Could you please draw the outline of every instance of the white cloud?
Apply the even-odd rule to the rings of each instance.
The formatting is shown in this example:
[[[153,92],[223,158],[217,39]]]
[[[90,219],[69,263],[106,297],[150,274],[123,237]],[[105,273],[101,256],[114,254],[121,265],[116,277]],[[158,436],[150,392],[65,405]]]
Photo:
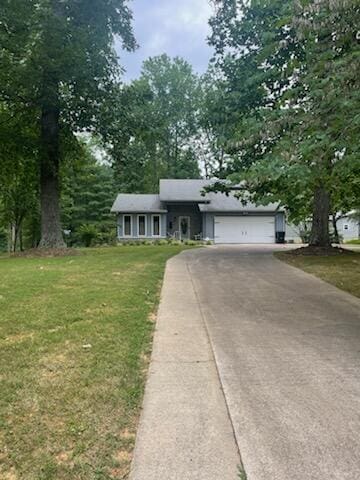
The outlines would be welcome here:
[[[204,71],[211,55],[211,51],[207,44],[206,39],[210,32],[208,21],[213,12],[208,0],[133,0],[130,5],[134,13],[135,36],[141,48],[134,54],[120,54],[124,61],[128,73],[127,77],[133,78],[138,75],[142,61],[150,56],[166,53],[171,56],[181,56],[194,65],[195,70]]]
[[[212,13],[212,9],[207,0],[182,0],[181,2],[171,1],[158,6],[155,10],[159,19],[163,24],[165,28],[171,29],[175,28],[178,31],[189,31],[193,33],[207,33],[209,29],[208,26],[208,20]],[[193,32],[195,28],[197,32]]]

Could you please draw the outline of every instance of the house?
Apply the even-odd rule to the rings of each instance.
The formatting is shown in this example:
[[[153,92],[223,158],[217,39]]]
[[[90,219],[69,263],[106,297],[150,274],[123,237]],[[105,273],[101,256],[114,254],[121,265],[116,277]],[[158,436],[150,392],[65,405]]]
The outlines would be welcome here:
[[[117,229],[119,241],[147,239],[159,239],[171,237],[182,240],[195,239],[206,239],[222,244],[257,243],[272,243],[283,241],[285,229],[285,214],[283,210],[279,209],[277,204],[271,204],[264,206],[258,206],[249,203],[245,205],[232,194],[228,196],[222,193],[209,192],[204,194],[203,189],[214,181],[208,180],[179,180],[165,179],[160,181],[159,194],[118,194],[111,211],[117,215]]]
[[[344,242],[351,240],[358,239],[360,238],[360,221],[355,219],[350,216],[342,216],[337,222],[337,227],[339,235]]]
[[[341,242],[346,242],[350,240],[359,239],[360,237],[360,222],[354,218],[350,214],[341,216],[337,222],[337,228],[338,232]],[[301,230],[305,227],[302,226],[297,226],[286,223],[286,239],[288,242],[299,243],[302,241],[300,235]],[[329,228],[331,233],[333,232],[333,228],[332,219],[329,219]],[[311,229],[311,225],[310,221],[307,225],[307,230],[310,231]]]

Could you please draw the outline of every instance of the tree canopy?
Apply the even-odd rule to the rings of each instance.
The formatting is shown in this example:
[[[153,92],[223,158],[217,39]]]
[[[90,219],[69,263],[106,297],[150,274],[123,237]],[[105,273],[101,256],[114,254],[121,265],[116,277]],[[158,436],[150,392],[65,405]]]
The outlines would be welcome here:
[[[159,178],[195,178],[200,176],[194,141],[198,128],[200,93],[199,80],[188,63],[180,58],[172,59],[166,55],[150,58],[144,62],[140,78],[119,91],[119,110],[123,111],[127,120],[124,128],[124,117],[117,113],[110,135],[110,153],[114,160],[116,173],[120,188],[132,192],[157,192]]]
[[[37,157],[40,177],[41,220],[42,230],[41,247],[63,246],[59,200],[60,196],[59,175],[61,163],[65,155],[67,143],[75,133],[86,129],[96,131],[100,130],[102,105],[107,101],[119,79],[120,68],[113,45],[115,36],[121,39],[123,47],[132,51],[136,45],[131,26],[131,13],[125,0],[95,0],[90,6],[87,0],[72,1],[42,0],[33,1],[5,0],[1,4],[0,18],[0,101],[11,113],[31,111],[39,127],[37,131],[39,150]]]
[[[329,215],[336,219],[344,213],[359,207],[360,171],[358,133],[360,125],[360,61],[359,38],[360,9],[356,0],[213,0],[215,14],[210,20],[212,32],[208,42],[215,48],[215,55],[205,75],[198,76],[186,60],[164,54],[145,60],[139,78],[125,85],[121,81],[122,69],[114,49],[115,37],[129,52],[137,48],[132,29],[132,14],[127,0],[60,1],[52,0],[2,0],[0,10],[0,218],[3,224],[12,225],[12,239],[15,244],[22,239],[21,228],[25,221],[32,243],[45,247],[64,247],[63,228],[77,233],[81,228],[90,235],[97,231],[107,234],[105,209],[113,190],[137,193],[157,192],[159,178],[197,178],[201,176],[229,178],[254,201],[264,203],[280,200],[294,223],[312,220],[311,244],[329,246]],[[85,132],[99,136],[113,167],[97,163],[80,138]],[[85,204],[94,201],[101,211],[97,220]],[[96,182],[104,183],[107,193],[103,199]],[[83,200],[77,187],[81,184],[84,189]],[[77,242],[76,233],[69,241]]]
[[[281,1],[260,0],[256,2],[225,0],[216,2],[217,12],[211,21],[213,32],[211,40],[217,51],[217,65],[225,77],[226,106],[230,112],[228,117],[231,127],[228,131],[227,150],[237,150],[238,154],[228,169],[228,174],[233,175],[234,181],[247,180],[246,187],[252,194],[254,200],[265,202],[280,199],[295,221],[303,220],[312,212],[313,224],[311,244],[325,246],[330,244],[328,224],[330,211],[351,209],[359,197],[359,146],[356,136],[359,126],[359,79],[360,55],[358,38],[359,10],[357,2],[351,0],[334,2],[329,0],[296,2],[291,0]]]

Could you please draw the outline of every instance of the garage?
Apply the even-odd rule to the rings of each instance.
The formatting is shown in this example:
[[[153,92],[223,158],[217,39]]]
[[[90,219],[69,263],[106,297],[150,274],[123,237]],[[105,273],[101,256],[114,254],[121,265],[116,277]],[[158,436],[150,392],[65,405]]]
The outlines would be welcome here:
[[[222,244],[232,244],[251,243],[268,244],[275,243],[275,216],[215,216],[215,243]]]

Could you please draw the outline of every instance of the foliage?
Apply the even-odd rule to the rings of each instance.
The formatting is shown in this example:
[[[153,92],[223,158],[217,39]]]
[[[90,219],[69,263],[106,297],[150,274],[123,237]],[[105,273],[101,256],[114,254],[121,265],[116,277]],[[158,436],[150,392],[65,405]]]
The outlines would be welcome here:
[[[360,82],[358,73],[360,54],[358,40],[359,8],[355,0],[339,1],[267,1],[248,2],[224,0],[215,2],[219,8],[211,22],[213,29],[211,41],[217,48],[218,64],[226,79],[227,105],[233,105],[229,120],[235,127],[228,140],[228,150],[236,148],[240,154],[228,170],[234,181],[245,180],[254,201],[265,203],[279,199],[290,213],[290,218],[298,222],[306,220],[313,209],[313,227],[311,241],[329,244],[328,219],[330,211],[349,211],[360,196],[359,173],[359,146],[356,133],[359,129]]]
[[[189,64],[180,58],[170,59],[166,54],[145,60],[140,78],[119,92],[119,110],[114,124],[110,126],[109,141],[111,147],[110,153],[114,161],[115,175],[121,191],[132,193],[152,193],[157,191],[159,178],[199,178],[199,170],[195,152],[194,137],[197,131],[197,116],[200,96],[199,83]],[[124,111],[125,119],[120,115]]]
[[[82,244],[83,240],[80,230],[83,224],[90,224],[97,232],[96,238],[99,243],[112,243],[112,238],[115,237],[115,218],[110,212],[111,207],[117,193],[113,176],[113,169],[106,163],[99,163],[96,159],[91,147],[87,144],[83,144],[83,151],[76,161],[70,161],[64,168],[62,173],[63,179],[63,186],[61,199],[62,211],[63,212],[62,219],[64,228],[68,233],[66,240],[68,244],[73,245]]]
[[[113,45],[116,35],[126,50],[133,50],[136,46],[131,27],[131,13],[125,0],[95,0],[90,7],[87,0],[71,1],[42,0],[38,1],[3,0],[0,11],[0,100],[10,114],[24,115],[29,113],[40,127],[37,132],[39,151],[36,160],[40,175],[40,190],[42,233],[41,246],[63,246],[60,219],[59,196],[59,178],[60,166],[64,159],[67,143],[74,141],[73,133],[88,129],[101,131],[103,106],[112,97],[121,72]]]
[[[80,226],[79,231],[79,236],[84,246],[88,248],[92,245],[93,241],[97,238],[98,234],[98,232],[95,226],[91,224],[84,224]]]
[[[198,132],[196,136],[196,151],[199,161],[202,166],[206,178],[211,178],[215,176],[222,177],[232,160],[231,156],[227,151],[227,138],[232,127],[228,117],[229,110],[226,104],[226,100],[225,85],[223,79],[218,78],[218,70],[210,65],[207,73],[201,79],[201,100],[199,114],[199,125]]]
[[[37,129],[32,115],[16,112],[10,112],[4,103],[0,104],[0,226],[11,232],[9,249],[15,251],[18,247],[22,248],[22,227],[24,222],[36,208],[38,188],[38,172],[35,158],[38,153],[38,146],[36,141]]]

